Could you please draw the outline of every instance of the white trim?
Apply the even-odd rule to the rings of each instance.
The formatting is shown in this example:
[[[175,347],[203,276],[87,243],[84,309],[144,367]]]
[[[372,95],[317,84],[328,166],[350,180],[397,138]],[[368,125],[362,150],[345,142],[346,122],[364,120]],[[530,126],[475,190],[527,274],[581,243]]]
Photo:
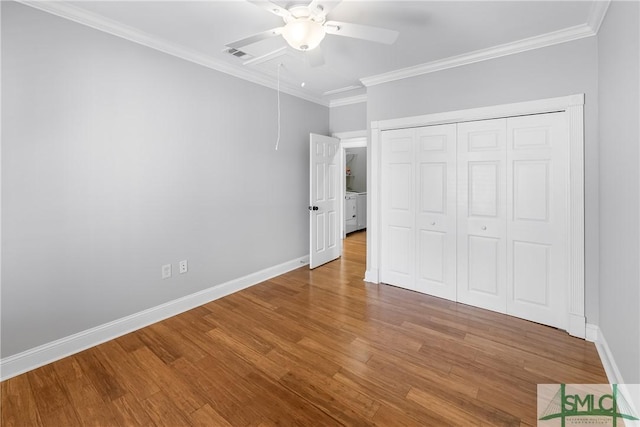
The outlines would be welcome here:
[[[627,403],[631,406],[632,413],[637,414],[640,409],[637,405],[640,401],[640,384],[627,384],[624,380],[606,340],[603,333],[597,325],[587,324],[587,340],[595,342],[595,346],[606,374],[609,384],[618,384],[619,389],[627,399]],[[640,423],[634,423],[630,426],[640,426]],[[588,339],[595,336],[595,340]]]
[[[566,228],[569,232],[568,248],[569,254],[569,281],[568,298],[569,326],[567,330],[571,335],[584,338],[586,333],[585,303],[584,297],[585,281],[585,218],[584,208],[585,204],[584,195],[584,104],[571,103],[565,109],[568,123],[569,139],[569,198],[567,202],[568,214]]]
[[[597,34],[609,8],[611,0],[597,0],[592,2],[591,9],[587,21],[587,25]]]
[[[0,189],[2,189],[2,136],[0,131]],[[0,242],[2,242],[2,197],[0,197]],[[0,95],[2,92],[2,56],[0,53]],[[2,273],[1,275],[2,267],[2,256],[0,256],[0,290],[2,286],[1,281]],[[2,21],[2,8],[0,4],[0,24]],[[2,45],[2,31],[0,31],[0,48]],[[2,102],[0,102],[0,117],[2,117]],[[1,306],[1,296],[2,292],[0,292],[0,308]],[[2,346],[0,339],[0,350]],[[1,375],[1,369],[0,372]]]
[[[244,289],[308,264],[308,256],[304,256],[245,276],[177,299],[87,330],[71,335],[0,360],[0,382],[55,361],[152,324]]]
[[[356,131],[349,131],[332,133],[332,136],[336,138],[341,139],[366,138],[368,135],[367,130],[358,130]]]
[[[357,138],[353,138],[341,139],[340,145],[342,149],[353,148],[365,148],[368,146],[366,137],[359,137]]]
[[[586,339],[586,317],[583,315],[579,315],[572,313],[568,313],[568,322],[566,330],[570,335],[581,338]],[[567,293],[568,304],[566,305],[571,306],[574,301],[575,297],[574,291],[572,286],[572,290]]]
[[[277,79],[273,76],[268,76],[244,67],[227,63],[205,54],[168,41],[126,25],[61,1],[48,1],[16,0],[20,3],[124,39],[182,59],[247,81],[273,89],[278,89]],[[326,101],[300,89],[297,85],[281,82],[280,87],[281,91],[290,95],[325,106],[330,104]]]
[[[202,53],[171,42],[65,2],[53,1],[16,0],[23,4],[75,22],[212,69],[273,89],[277,88],[276,78],[219,60]],[[488,60],[588,37],[596,34],[606,14],[611,0],[593,2],[587,23],[532,37],[463,54],[360,79],[361,83],[366,87]],[[366,102],[366,95],[361,95],[327,101],[300,89],[296,84],[281,83],[281,90],[286,93],[324,106],[340,106]],[[325,92],[324,96],[359,88],[361,86],[353,85],[347,87]],[[252,59],[246,63],[260,62],[263,57]]]
[[[623,378],[613,356],[613,355],[602,332],[598,326],[595,326],[598,338],[595,343],[596,347],[610,384],[624,384]]]
[[[500,45],[426,63],[360,79],[363,84],[368,87],[443,70],[493,59],[559,44],[595,35],[595,33],[589,25],[583,24],[576,26]]]
[[[376,269],[375,271],[371,270],[366,270],[365,272],[365,276],[364,281],[366,282],[375,283],[379,283],[379,277],[378,272]]]
[[[379,193],[382,187],[380,158],[382,153],[381,140],[381,132],[386,130],[499,118],[562,111],[566,112],[570,150],[570,174],[568,207],[569,237],[567,259],[568,257],[569,274],[567,286],[567,331],[572,335],[582,338],[586,335],[586,320],[584,314],[584,155],[583,113],[584,103],[584,93],[569,96],[448,112],[371,122],[370,158],[369,195],[367,246],[367,280],[379,284],[380,253],[381,255],[380,228],[381,209]]]
[[[372,122],[372,136],[377,131],[442,124],[455,123],[513,116],[525,115],[559,111],[563,111],[572,106],[580,106],[584,105],[584,94],[577,94],[568,96],[538,100],[468,109],[401,118],[384,120]]]
[[[212,69],[273,89],[277,88],[276,78],[219,60],[202,53],[168,41],[65,2],[55,1],[15,0],[23,4],[78,23]],[[587,23],[532,37],[463,54],[360,79],[361,83],[367,87],[402,79],[506,56],[592,36],[597,33],[609,7],[610,0],[593,1]],[[361,95],[327,101],[299,89],[296,84],[281,83],[281,90],[286,93],[324,106],[340,106],[366,102],[366,95]],[[354,85],[325,92],[324,96],[356,89],[361,86]],[[250,59],[246,64],[261,62],[265,57]]]
[[[355,96],[336,99],[331,100],[329,103],[330,108],[343,106],[361,103],[367,103],[367,94],[362,94],[364,95],[359,95]]]
[[[345,92],[363,88],[363,86],[361,85],[352,85],[344,87],[327,91],[323,93],[323,96],[327,96]]]
[[[379,140],[380,135],[379,122],[375,121],[370,124],[371,132],[368,153],[367,174],[367,223],[366,246],[366,260],[365,281],[373,283],[380,283],[379,264],[379,257],[378,253],[380,249],[379,215],[381,210],[380,201],[380,191],[381,187],[380,176],[380,169],[381,171]]]
[[[586,330],[585,340],[587,341],[596,343],[598,341],[599,333],[599,327],[596,325],[587,323],[585,328]]]

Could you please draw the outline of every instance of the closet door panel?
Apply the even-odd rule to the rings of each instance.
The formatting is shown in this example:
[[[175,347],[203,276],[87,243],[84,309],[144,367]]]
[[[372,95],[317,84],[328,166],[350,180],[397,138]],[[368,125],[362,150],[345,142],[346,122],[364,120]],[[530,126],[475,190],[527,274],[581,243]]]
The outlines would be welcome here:
[[[506,312],[506,156],[505,148],[506,140],[506,119],[461,123],[457,125],[458,141],[457,169],[458,173],[457,270],[458,277],[457,286],[458,301],[471,305],[501,312]]]
[[[569,168],[567,130],[563,112],[513,118],[507,119],[507,205],[509,209],[507,221],[508,246],[507,261],[507,313],[530,320],[562,328],[566,328],[566,308],[564,291],[566,287],[567,273],[566,249],[567,235],[568,172]]]
[[[381,220],[382,226],[381,241],[383,250],[381,260],[380,278],[382,282],[413,289],[415,280],[415,248],[416,242],[415,215],[415,191],[414,140],[415,132],[412,128],[382,132],[382,173],[381,177],[382,187],[381,202],[383,206]]]
[[[416,168],[416,228],[418,237],[416,247],[416,290],[424,293],[456,301],[456,171],[456,125],[448,125],[430,126],[416,129],[416,152],[415,156]]]
[[[500,263],[499,258],[500,251],[499,248],[500,240],[495,238],[472,235],[469,235],[467,249],[468,257],[466,261],[468,266],[468,289],[473,292],[496,297],[499,293],[498,283]]]
[[[418,260],[419,280],[431,282],[442,287],[445,283],[445,264],[448,260],[444,257],[446,250],[446,233],[426,230],[420,230],[419,233],[418,245],[420,253]],[[424,293],[431,293],[425,289]]]
[[[524,241],[512,240],[512,252],[509,257],[511,261],[512,273],[509,279],[511,285],[510,290],[511,300],[519,303],[532,304],[540,306],[546,306],[549,304],[550,294],[549,284],[550,274],[550,245],[532,243],[529,241]],[[512,311],[514,304],[508,304],[508,311]]]

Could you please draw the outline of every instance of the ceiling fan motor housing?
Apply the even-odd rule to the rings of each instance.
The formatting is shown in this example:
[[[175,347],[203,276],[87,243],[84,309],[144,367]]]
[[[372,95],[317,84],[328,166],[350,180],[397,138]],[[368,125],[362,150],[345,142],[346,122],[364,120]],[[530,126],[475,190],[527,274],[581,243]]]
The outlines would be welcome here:
[[[323,9],[320,5],[312,11],[308,6],[301,5],[289,8],[290,15],[283,17],[285,24],[282,34],[286,41],[293,47],[298,50],[305,51],[313,49],[319,45],[326,35],[323,25],[326,19],[322,13]]]
[[[326,34],[324,27],[320,24],[307,18],[298,18],[300,19],[289,20],[282,31],[282,35],[291,46],[298,50],[305,51],[313,49],[319,45],[324,38]]]

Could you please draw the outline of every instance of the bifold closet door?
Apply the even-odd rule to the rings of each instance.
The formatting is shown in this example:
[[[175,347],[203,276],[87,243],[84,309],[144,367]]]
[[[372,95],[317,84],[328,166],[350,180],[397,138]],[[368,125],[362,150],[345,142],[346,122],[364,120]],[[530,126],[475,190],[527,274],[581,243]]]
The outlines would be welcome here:
[[[458,301],[552,326],[566,328],[566,300],[567,260],[566,253],[569,156],[566,123],[563,112],[464,123],[458,124],[458,251],[457,255],[458,277]]]
[[[458,155],[457,159],[458,183],[457,272],[458,276],[457,291],[458,301],[463,303],[504,313],[507,305],[506,280],[507,271],[506,266],[506,188],[506,119],[496,119],[458,124]]]
[[[507,277],[507,313],[519,317],[556,327],[566,328],[566,302],[565,291],[568,278],[566,252],[568,226],[567,221],[569,154],[566,123],[563,112],[511,118],[507,120]]]
[[[382,205],[381,220],[382,225],[381,244],[383,248],[380,273],[380,278],[382,282],[406,288],[413,289],[415,281],[415,210],[415,190],[414,129],[402,129],[382,132],[382,152],[381,201]]]
[[[565,113],[550,113],[536,115],[387,131],[382,131],[381,184],[381,245],[380,278],[382,282],[557,327],[566,328],[567,311],[566,304],[567,260],[569,151]]]
[[[416,129],[416,142],[415,151],[417,183],[416,188],[416,240],[416,290],[421,292],[455,301],[456,297],[456,124],[431,126]]]
[[[456,300],[456,242],[455,238],[456,224],[456,170],[455,166],[456,148],[456,126],[453,124],[387,131],[382,132],[382,219],[381,241],[383,250],[381,260],[380,278],[382,282],[452,300]]]

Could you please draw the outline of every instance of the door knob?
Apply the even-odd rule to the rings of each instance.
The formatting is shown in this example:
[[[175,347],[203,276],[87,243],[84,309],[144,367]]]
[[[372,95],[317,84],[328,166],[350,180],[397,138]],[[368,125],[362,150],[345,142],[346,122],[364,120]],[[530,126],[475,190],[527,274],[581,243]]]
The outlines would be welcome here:
[[[436,224],[436,222],[431,222],[431,224],[432,226]]]
[[[482,226],[482,230],[486,230],[488,228],[486,226]]]
[[[311,210],[316,211],[319,209],[318,206],[309,206],[308,208],[311,212]]]

